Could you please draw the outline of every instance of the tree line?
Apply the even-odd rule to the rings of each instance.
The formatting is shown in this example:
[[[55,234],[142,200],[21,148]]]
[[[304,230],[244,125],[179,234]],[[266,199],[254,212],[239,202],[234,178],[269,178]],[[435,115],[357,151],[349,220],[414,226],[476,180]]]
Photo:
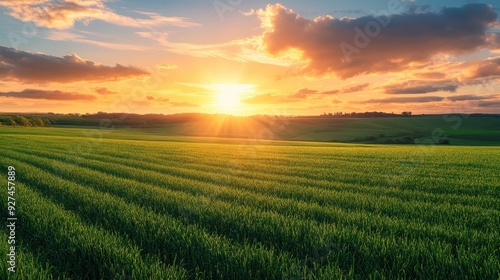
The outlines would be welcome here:
[[[42,127],[51,126],[52,122],[48,119],[43,119],[39,117],[35,117],[13,116],[1,116],[0,119],[0,125],[5,126],[12,126],[33,127]]]

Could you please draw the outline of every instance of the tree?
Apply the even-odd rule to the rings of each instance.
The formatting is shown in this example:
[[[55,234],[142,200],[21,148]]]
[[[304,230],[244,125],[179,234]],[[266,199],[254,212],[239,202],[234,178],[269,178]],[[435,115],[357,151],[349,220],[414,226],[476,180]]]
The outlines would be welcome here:
[[[11,126],[15,126],[16,124],[16,123],[12,117],[7,117],[6,120],[6,124]]]
[[[31,125],[30,121],[26,118],[22,116],[16,116],[15,119],[15,121],[18,125],[23,126],[29,126]]]
[[[42,127],[44,126],[44,124],[43,120],[39,117],[36,117],[32,119],[31,122],[33,126],[37,126]]]
[[[48,119],[43,119],[44,126],[51,126],[52,124],[50,120]]]
[[[411,116],[412,114],[412,112],[410,111],[407,112],[405,111],[401,113],[403,114],[401,115],[406,116]]]

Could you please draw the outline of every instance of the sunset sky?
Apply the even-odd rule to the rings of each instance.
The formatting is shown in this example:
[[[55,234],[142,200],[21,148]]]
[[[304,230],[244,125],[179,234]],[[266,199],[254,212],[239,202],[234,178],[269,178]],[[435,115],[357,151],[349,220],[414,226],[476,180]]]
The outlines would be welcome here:
[[[45,112],[68,113],[122,112],[167,114],[185,112],[224,113],[240,115],[266,114],[297,115],[316,115],[324,112],[383,111],[389,112],[442,113],[500,112],[500,27],[498,2],[398,0],[304,1],[294,0],[275,2],[252,0],[133,1],[129,0],[0,0],[0,112]]]

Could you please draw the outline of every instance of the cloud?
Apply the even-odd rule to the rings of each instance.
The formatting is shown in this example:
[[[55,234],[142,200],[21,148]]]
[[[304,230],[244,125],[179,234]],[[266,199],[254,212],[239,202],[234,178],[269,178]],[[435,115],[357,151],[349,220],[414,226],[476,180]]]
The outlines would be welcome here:
[[[414,74],[417,78],[424,79],[432,80],[437,79],[435,80],[444,79],[446,76],[446,74],[439,72],[424,72],[420,73],[414,73]]]
[[[102,95],[114,95],[118,94],[118,92],[109,90],[108,88],[102,87],[100,88],[95,88],[94,91],[99,94]]]
[[[251,16],[256,14],[256,11],[253,9],[249,10],[248,12],[240,11],[239,11],[242,15],[247,16]]]
[[[175,101],[171,101],[170,99],[161,97],[158,98],[153,96],[147,96],[146,99],[150,102],[163,103],[168,104],[173,107],[199,107],[202,105],[195,103],[191,102]]]
[[[369,87],[371,85],[368,83],[362,83],[364,84],[360,84],[350,85],[346,86],[340,89],[329,90],[329,91],[318,92],[318,94],[329,95],[333,95],[341,93],[352,93],[356,92],[361,91]]]
[[[490,50],[491,52],[498,53],[500,52],[500,33],[489,33],[487,39],[491,47]],[[500,21],[497,21],[495,25],[491,28],[494,29],[499,30],[500,28]]]
[[[448,92],[456,92],[459,85],[458,82],[450,80],[434,81],[411,80],[402,83],[396,84],[391,84],[383,87],[384,92],[390,94],[422,94],[426,93],[443,91]]]
[[[0,92],[0,96],[16,98],[36,99],[57,100],[61,101],[78,100],[84,100],[88,101],[97,99],[92,95],[76,93],[74,92],[64,92],[56,90],[54,91],[46,90],[26,89],[20,92]]]
[[[174,70],[178,68],[178,65],[172,64],[158,64],[157,67],[158,69],[169,70]]]
[[[357,102],[361,104],[380,103],[423,103],[434,102],[443,101],[444,99],[443,97],[435,96],[425,96],[421,97],[400,97],[381,99],[373,99]]]
[[[493,99],[495,97],[490,95],[488,96],[470,95],[456,95],[458,96],[453,96],[447,97],[447,100],[449,100],[453,102],[460,101],[481,100]]]
[[[147,75],[148,73],[136,67],[117,65],[113,67],[98,64],[92,61],[83,59],[74,54],[67,55],[63,57],[58,57],[37,53],[27,52],[0,46],[0,75],[3,79],[20,81],[28,83],[46,83],[50,82],[67,83],[82,81],[110,81]]]
[[[289,98],[285,96],[276,95],[268,93],[264,93],[266,94],[262,94],[258,95],[245,99],[242,100],[243,103],[250,104],[277,104],[293,102],[298,101],[298,99],[294,98]]]
[[[252,104],[274,104],[294,102],[306,99],[313,95],[334,95],[340,93],[351,93],[359,91],[364,89],[368,87],[370,83],[363,83],[365,84],[352,85],[344,87],[341,89],[332,90],[328,91],[320,91],[312,89],[306,88],[299,89],[298,91],[290,95],[278,95],[267,93],[258,95],[242,100],[243,103]]]
[[[153,96],[147,96],[146,99],[150,101],[158,102],[163,103],[167,103],[171,101],[167,98],[165,98],[159,97],[161,98],[157,98]]]
[[[111,23],[117,25],[132,27],[149,27],[166,25],[184,27],[198,26],[198,24],[181,17],[165,17],[155,13],[140,12],[136,11],[143,18],[125,16],[118,14],[106,7],[103,0],[86,0],[82,1],[64,0],[23,0],[21,1],[0,1],[0,6],[4,6],[9,10],[8,14],[13,17],[24,22],[32,22],[41,27],[60,29],[66,29],[72,27],[76,22],[80,21],[86,24],[94,20],[99,20]]]
[[[500,77],[500,57],[495,57],[493,58],[486,59],[482,61],[481,61],[475,65],[471,66],[470,67],[468,72],[469,72],[466,76],[467,79],[478,79],[490,77]]]
[[[500,101],[481,101],[476,104],[476,105],[480,107],[500,107]]]
[[[365,89],[369,86],[369,83],[363,83],[365,84],[361,84],[349,86],[342,88],[341,92],[342,91],[344,93],[351,93],[361,91]]]
[[[171,42],[168,37],[168,33],[164,32],[135,32],[138,36],[155,41],[165,48],[167,51],[178,54],[202,58],[210,58],[208,57],[220,58],[240,62],[254,62],[273,65],[284,66],[291,66],[291,59],[283,58],[279,59],[272,57],[265,52],[262,47],[261,38],[257,36],[241,39],[233,40],[228,42],[208,44],[198,44],[182,42]]]
[[[489,4],[470,4],[457,8],[445,8],[437,13],[409,13],[378,17],[370,16],[337,19],[330,16],[323,16],[310,20],[279,4],[267,6],[265,10],[261,10],[257,12],[265,31],[262,36],[266,51],[272,55],[279,56],[292,50],[301,52],[303,65],[297,74],[306,74],[314,76],[335,75],[344,79],[363,74],[396,72],[413,68],[417,69],[423,64],[430,62],[438,54],[454,55],[468,53],[489,47],[488,28],[497,22],[497,14]]]
[[[290,96],[289,97],[289,98],[296,99],[305,99],[309,97],[310,95],[318,93],[318,91],[316,90],[312,90],[307,88],[303,88],[299,90],[294,94]]]
[[[81,43],[88,44],[110,49],[117,50],[126,50],[143,51],[148,49],[147,47],[130,44],[122,43],[108,42],[98,41],[91,39],[85,37],[81,35],[69,32],[65,30],[52,30],[44,37],[47,39],[57,41],[71,41]]]
[[[333,95],[337,94],[341,92],[341,90],[335,89],[336,90],[332,90],[320,92],[320,94],[329,95]]]

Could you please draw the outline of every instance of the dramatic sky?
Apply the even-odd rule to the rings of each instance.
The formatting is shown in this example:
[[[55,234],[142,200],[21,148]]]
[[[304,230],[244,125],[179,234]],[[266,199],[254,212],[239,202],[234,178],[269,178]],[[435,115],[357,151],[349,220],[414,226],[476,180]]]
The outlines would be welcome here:
[[[32,112],[93,113],[98,111],[171,114],[185,112],[225,113],[241,115],[262,114],[308,115],[326,112],[381,111],[391,112],[440,113],[500,112],[500,29],[498,1],[358,0],[301,1],[297,0],[274,2],[258,0],[144,0],[0,0],[0,112]]]

